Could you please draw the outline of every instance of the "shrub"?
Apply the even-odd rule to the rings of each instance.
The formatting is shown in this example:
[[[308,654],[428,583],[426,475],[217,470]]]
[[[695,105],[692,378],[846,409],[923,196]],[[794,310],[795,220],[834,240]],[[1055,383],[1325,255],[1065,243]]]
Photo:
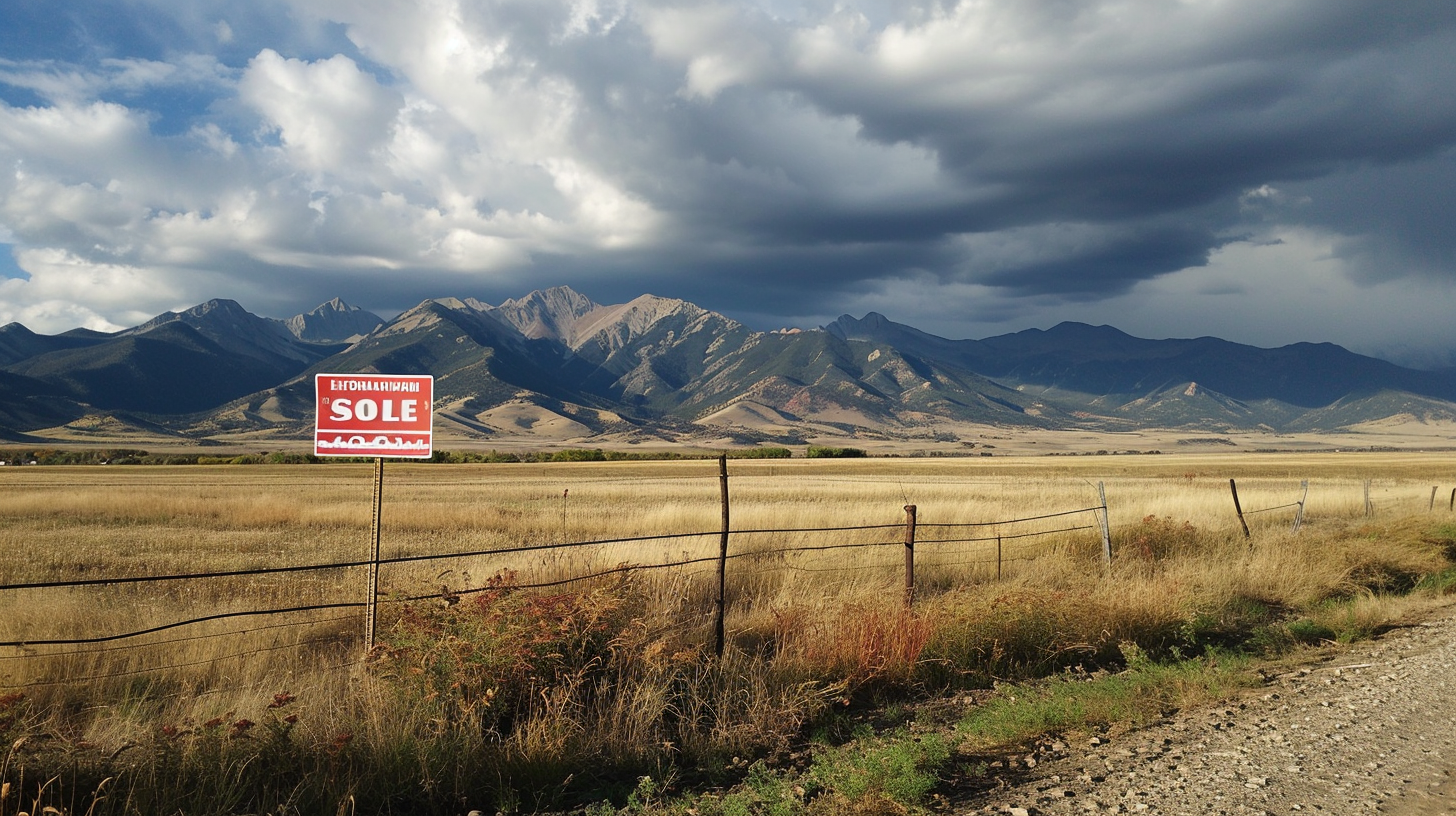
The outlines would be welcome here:
[[[485,452],[437,450],[433,450],[430,462],[440,464],[510,463],[517,463],[522,461],[522,457],[517,454],[507,452],[503,453],[493,450]]]
[[[1189,521],[1177,522],[1172,518],[1149,515],[1142,519],[1138,527],[1126,533],[1122,533],[1123,541],[1118,551],[1119,556],[1136,558],[1149,561],[1164,559],[1174,555],[1195,553],[1200,543],[1200,533]]]
[[[780,666],[792,666],[794,671],[844,684],[848,693],[870,693],[887,688],[905,688],[915,683],[921,656],[934,631],[932,620],[903,608],[858,604],[834,610],[832,614],[813,614],[807,610],[790,608],[774,611],[774,640]]]
[[[557,462],[586,462],[607,461],[607,456],[602,449],[566,449],[555,453],[550,457],[550,461]]]
[[[556,686],[582,684],[607,668],[612,644],[633,617],[627,593],[600,589],[579,593],[536,595],[513,591],[514,574],[504,572],[492,578],[487,591],[446,607],[425,603],[406,604],[385,646],[374,655],[376,671],[387,675],[416,707],[426,707],[448,721],[472,720],[496,735],[508,736],[516,723],[529,716],[544,694]]]
[[[868,455],[865,450],[856,448],[842,448],[818,446],[809,446],[806,452],[807,458],[863,458]]]
[[[268,464],[317,464],[323,461],[321,458],[311,453],[291,453],[279,451],[268,454],[264,461]]]
[[[427,777],[451,776],[458,790],[441,792],[443,802],[493,780],[507,779],[523,795],[577,800],[628,795],[617,783],[666,768],[722,768],[727,757],[760,755],[781,748],[838,694],[839,688],[784,676],[767,659],[730,650],[717,660],[699,646],[680,643],[649,625],[647,595],[629,578],[577,592],[545,594],[515,588],[513,575],[504,572],[492,578],[486,591],[450,604],[409,603],[370,659],[371,672],[396,699],[388,709],[406,713],[370,739],[384,747],[412,744]],[[576,780],[571,790],[563,789],[563,778]]]
[[[768,459],[791,458],[793,453],[790,449],[782,447],[758,447],[746,449],[725,452],[729,459]]]

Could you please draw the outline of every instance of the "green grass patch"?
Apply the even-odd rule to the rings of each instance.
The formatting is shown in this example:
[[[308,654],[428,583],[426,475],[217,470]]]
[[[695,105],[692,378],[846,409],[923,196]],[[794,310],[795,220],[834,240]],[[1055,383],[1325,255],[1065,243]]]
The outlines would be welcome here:
[[[915,733],[903,728],[878,736],[866,725],[847,743],[838,747],[819,746],[809,767],[802,773],[772,769],[760,761],[751,765],[743,782],[726,792],[692,797],[675,802],[665,802],[649,812],[693,814],[697,816],[813,816],[835,814],[903,814],[923,809],[930,794],[939,786],[952,757],[951,743],[940,733]],[[635,813],[630,801],[624,813]]]
[[[1258,675],[1251,670],[1252,658],[1223,653],[1196,659],[1159,663],[1148,660],[1136,646],[1126,645],[1129,669],[1117,674],[1088,675],[1069,673],[1042,681],[1003,687],[1000,693],[960,722],[956,731],[971,745],[982,749],[1021,743],[1045,733],[1088,730],[1116,723],[1143,726],[1189,705],[1220,699],[1238,689],[1259,686]]]
[[[812,787],[840,797],[850,802],[858,802],[872,796],[880,796],[906,806],[919,805],[938,783],[940,770],[950,758],[950,747],[942,735],[931,733],[916,735],[902,729],[880,737],[866,735],[838,749],[817,755],[806,776]]]
[[[1440,596],[1456,593],[1456,567],[1451,567],[1436,573],[1426,575],[1417,583],[1415,591],[1428,593]]]

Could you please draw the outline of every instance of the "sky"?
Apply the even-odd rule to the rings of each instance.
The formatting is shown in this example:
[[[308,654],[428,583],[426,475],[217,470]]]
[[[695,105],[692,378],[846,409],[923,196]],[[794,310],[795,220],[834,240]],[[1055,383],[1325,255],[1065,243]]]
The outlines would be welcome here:
[[[1264,347],[1324,341],[1419,368],[1456,364],[1456,5],[1446,0],[685,0],[8,0],[0,6],[0,319],[51,334],[79,326],[112,331],[214,298],[233,298],[255,313],[283,319],[336,297],[387,316],[433,297],[474,297],[490,303],[565,284],[604,304],[647,294],[686,299],[761,329],[815,325],[872,311],[948,338],[979,338],[1077,320],[1152,338],[1213,336]]]

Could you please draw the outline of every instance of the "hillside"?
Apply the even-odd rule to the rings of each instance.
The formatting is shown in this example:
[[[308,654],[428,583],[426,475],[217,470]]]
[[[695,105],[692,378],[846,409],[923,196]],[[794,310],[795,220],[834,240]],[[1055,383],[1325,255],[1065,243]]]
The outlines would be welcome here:
[[[858,319],[846,315],[820,329],[763,333],[690,302],[646,294],[622,304],[601,305],[564,286],[491,305],[474,299],[442,298],[424,302],[387,321],[336,299],[286,321],[257,317],[233,301],[214,300],[111,335],[79,330],[45,337],[16,324],[0,327],[0,426],[11,438],[116,412],[131,412],[137,421],[193,439],[306,435],[313,421],[312,376],[321,372],[429,373],[435,376],[438,424],[450,435],[481,440],[524,436],[556,441],[677,442],[692,440],[793,441],[822,435],[876,439],[970,439],[974,429],[1044,429],[1127,433],[1156,428],[1201,433],[1343,432],[1397,420],[1433,424],[1456,422],[1456,372],[1409,370],[1328,344],[1301,343],[1270,350],[1211,338],[1146,340],[1109,327],[1072,323],[977,340],[948,340],[872,313]]]

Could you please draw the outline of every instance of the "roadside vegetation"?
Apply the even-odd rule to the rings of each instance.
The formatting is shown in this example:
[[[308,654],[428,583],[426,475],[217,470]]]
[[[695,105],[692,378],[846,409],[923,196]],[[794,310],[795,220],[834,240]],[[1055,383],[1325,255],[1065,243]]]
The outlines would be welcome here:
[[[1099,474],[1096,463],[748,462],[734,466],[735,528],[872,525],[918,503],[921,519],[981,522],[1087,505],[1088,477],[1107,480],[1115,558],[1107,567],[1096,532],[1048,534],[995,570],[983,549],[919,567],[913,607],[906,607],[897,560],[855,555],[773,571],[771,559],[730,586],[727,649],[713,654],[711,573],[617,570],[592,581],[528,590],[529,584],[631,562],[646,543],[553,552],[511,565],[482,557],[443,567],[399,565],[386,574],[377,648],[363,656],[358,611],[324,609],[294,617],[211,621],[123,643],[0,650],[0,814],[240,814],[537,812],[731,814],[898,814],[938,808],[1038,740],[1078,738],[1140,723],[1259,684],[1262,671],[1312,650],[1373,636],[1456,591],[1456,523],[1429,495],[1443,463],[1418,457],[1158,457]],[[7,498],[0,506],[0,586],[88,577],[207,571],[356,558],[370,525],[368,467],[169,470],[30,469],[2,474]],[[432,467],[392,466],[385,518],[386,556],[715,529],[718,478],[703,462]],[[146,628],[193,614],[264,608],[358,596],[358,570],[103,588],[81,587],[0,591],[0,642]],[[1228,475],[1237,475],[1246,510],[1285,504],[1302,477],[1312,481],[1303,530],[1291,532],[1289,512],[1256,514],[1247,540],[1232,517]],[[1375,516],[1365,516],[1364,479],[1374,479]]]

